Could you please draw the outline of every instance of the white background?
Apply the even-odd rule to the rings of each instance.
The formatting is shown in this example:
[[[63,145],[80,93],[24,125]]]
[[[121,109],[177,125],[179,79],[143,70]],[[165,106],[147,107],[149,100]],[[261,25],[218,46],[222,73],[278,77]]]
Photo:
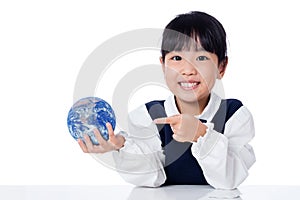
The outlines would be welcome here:
[[[126,184],[116,172],[103,166],[88,155],[82,153],[79,147],[68,132],[66,124],[67,114],[73,102],[73,94],[76,78],[83,63],[90,53],[105,41],[118,34],[138,28],[163,28],[175,15],[193,10],[205,11],[220,20],[227,31],[229,43],[229,65],[223,81],[226,97],[240,98],[253,114],[256,126],[256,136],[252,143],[256,152],[257,162],[250,171],[250,175],[244,184],[275,184],[300,185],[300,164],[298,155],[300,151],[299,109],[298,80],[300,34],[299,23],[300,14],[297,1],[221,1],[177,1],[173,0],[169,1],[117,1],[113,0],[107,1],[13,1],[0,2],[0,90],[1,94],[0,125],[0,184],[82,184],[113,185]],[[151,52],[148,57],[138,56],[130,61],[133,65],[154,63],[159,64],[158,58],[159,54]],[[136,94],[132,101],[133,107],[144,100]],[[140,91],[142,95],[150,92]],[[114,74],[114,76],[122,76],[122,74]]]

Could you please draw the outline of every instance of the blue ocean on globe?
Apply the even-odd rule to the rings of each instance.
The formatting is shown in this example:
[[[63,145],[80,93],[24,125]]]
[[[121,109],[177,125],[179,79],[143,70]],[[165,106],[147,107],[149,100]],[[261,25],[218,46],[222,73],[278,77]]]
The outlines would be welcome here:
[[[116,120],[114,112],[111,106],[104,100],[100,98],[96,97],[87,97],[81,99],[74,103],[70,110],[68,114],[67,122],[68,128],[70,133],[74,139],[81,139],[84,141],[83,135],[88,134],[91,140],[94,145],[100,145],[94,134],[93,130],[96,128],[98,129],[104,139],[107,140],[109,139],[108,131],[106,127],[106,123],[109,122],[112,126],[114,130],[116,125]]]

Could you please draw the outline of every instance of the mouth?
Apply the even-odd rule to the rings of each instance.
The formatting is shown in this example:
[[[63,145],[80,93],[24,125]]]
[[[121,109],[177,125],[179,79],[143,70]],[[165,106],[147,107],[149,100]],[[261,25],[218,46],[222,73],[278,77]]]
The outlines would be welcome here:
[[[190,81],[188,82],[180,82],[177,84],[181,85],[179,86],[185,90],[191,90],[195,89],[199,86],[200,82],[194,81]]]

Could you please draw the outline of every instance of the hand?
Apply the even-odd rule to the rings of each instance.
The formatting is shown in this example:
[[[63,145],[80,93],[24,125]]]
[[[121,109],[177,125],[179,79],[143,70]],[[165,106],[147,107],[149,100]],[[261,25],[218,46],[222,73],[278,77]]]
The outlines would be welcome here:
[[[191,115],[185,114],[178,114],[180,115],[175,115],[170,117],[162,118],[158,118],[153,121],[157,124],[170,124],[171,127],[174,133],[173,136],[174,139],[179,142],[196,142],[197,140],[200,136],[204,136],[206,132],[207,126],[203,124],[200,120]]]
[[[85,142],[82,141],[84,140],[78,139],[78,141],[79,145],[84,153],[103,153],[115,150],[119,150],[123,146],[125,142],[125,138],[123,136],[114,134],[113,129],[110,123],[107,123],[106,126],[108,130],[109,136],[109,140],[107,141],[102,137],[98,129],[93,129],[95,136],[99,143],[99,145],[94,145],[87,134],[84,135],[84,138]]]

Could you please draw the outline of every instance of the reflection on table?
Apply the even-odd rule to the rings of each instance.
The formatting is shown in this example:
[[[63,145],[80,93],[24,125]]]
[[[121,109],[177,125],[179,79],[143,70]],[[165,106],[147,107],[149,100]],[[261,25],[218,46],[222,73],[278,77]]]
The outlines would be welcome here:
[[[242,195],[238,189],[230,190],[216,190],[209,186],[184,185],[179,185],[177,186],[166,186],[158,188],[154,188],[136,187],[132,190],[127,200],[153,200],[155,199],[172,200],[176,199],[181,200],[201,200],[208,199],[212,200],[213,199],[233,199],[237,200],[241,199],[240,195]]]
[[[128,185],[116,186],[93,186],[67,185],[61,186],[57,185],[47,186],[43,185],[39,186],[33,186],[30,185],[26,186],[0,186],[0,199],[11,200],[41,200],[39,199],[48,200],[77,200],[81,199],[88,200],[162,200],[213,200],[227,199],[241,200],[239,199],[248,200],[300,200],[300,186],[242,186],[235,190],[216,190],[209,186],[185,185],[168,186],[156,188],[136,187]]]

